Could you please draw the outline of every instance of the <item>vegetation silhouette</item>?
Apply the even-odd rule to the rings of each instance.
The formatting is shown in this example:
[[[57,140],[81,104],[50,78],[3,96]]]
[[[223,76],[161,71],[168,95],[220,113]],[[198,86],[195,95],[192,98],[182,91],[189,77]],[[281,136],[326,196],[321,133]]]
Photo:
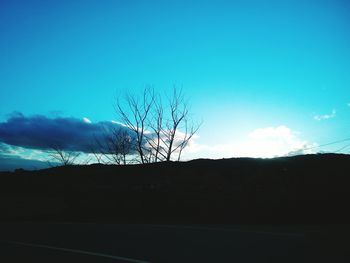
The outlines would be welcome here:
[[[48,151],[48,155],[50,159],[48,160],[48,164],[50,167],[57,166],[63,166],[72,165],[76,164],[76,159],[80,156],[80,152],[64,150],[60,145],[56,144],[50,146],[50,150]]]
[[[118,98],[115,104],[115,111],[120,122],[112,122],[104,123],[96,135],[92,138],[87,151],[83,153],[77,151],[67,150],[62,145],[56,144],[48,146],[49,165],[53,166],[52,161],[57,166],[64,166],[78,164],[86,164],[94,162],[105,164],[113,164],[122,165],[139,163],[143,164],[167,161],[180,161],[184,149],[188,146],[190,141],[199,129],[201,124],[195,124],[190,114],[189,105],[182,90],[174,86],[171,95],[167,96],[167,100],[162,100],[162,96],[154,91],[152,87],[145,87],[141,95],[128,93]]]
[[[181,90],[174,86],[171,94],[164,103],[160,94],[156,93],[152,87],[145,87],[141,96],[129,93],[125,95],[124,100],[117,99],[115,107],[116,112],[122,124],[130,130],[135,135],[135,148],[138,155],[138,162],[143,164],[156,162],[176,160],[180,161],[182,152],[199,128],[201,124],[195,124],[190,116],[188,101]]]
[[[95,142],[93,146],[91,146],[91,151],[97,163],[107,163],[121,165],[121,164],[125,165],[133,162],[135,160],[129,160],[128,156],[134,154],[136,150],[136,139],[126,128],[114,127],[105,127],[105,130],[103,138],[95,138]]]

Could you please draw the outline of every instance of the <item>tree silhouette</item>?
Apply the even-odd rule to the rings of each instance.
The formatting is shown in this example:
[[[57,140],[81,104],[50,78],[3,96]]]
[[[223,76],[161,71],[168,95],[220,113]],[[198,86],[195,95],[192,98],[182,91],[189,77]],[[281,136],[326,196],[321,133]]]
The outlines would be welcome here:
[[[146,87],[141,97],[134,95],[126,94],[124,104],[118,99],[116,105],[116,111],[123,124],[135,134],[136,142],[136,149],[141,163],[145,163],[163,161],[168,161],[172,160],[175,154],[176,160],[180,161],[182,152],[199,128],[201,124],[195,125],[190,117],[188,104],[182,91],[174,87],[171,95],[164,105],[160,95],[155,93],[153,88]]]
[[[48,154],[48,156],[52,159],[48,161],[48,162],[50,166],[54,166],[53,163],[57,163],[61,166],[74,165],[76,161],[76,159],[80,156],[80,152],[72,151],[68,150],[64,150],[63,147],[62,147],[58,145],[51,145]]]
[[[123,107],[119,99],[116,104],[116,110],[123,123],[135,134],[136,138],[136,150],[139,155],[141,163],[147,162],[146,155],[148,151],[145,147],[145,135],[147,120],[149,116],[151,110],[154,103],[154,90],[148,87],[144,89],[141,99],[139,97],[128,94],[126,95],[125,100],[126,101],[128,110]]]
[[[126,128],[122,128],[118,127],[117,128],[111,127],[105,127],[105,134],[101,139],[95,138],[95,145],[97,145],[97,151],[93,146],[91,151],[95,157],[98,163],[128,164],[127,156],[132,154],[135,150],[136,141],[134,137],[130,135],[130,132]]]

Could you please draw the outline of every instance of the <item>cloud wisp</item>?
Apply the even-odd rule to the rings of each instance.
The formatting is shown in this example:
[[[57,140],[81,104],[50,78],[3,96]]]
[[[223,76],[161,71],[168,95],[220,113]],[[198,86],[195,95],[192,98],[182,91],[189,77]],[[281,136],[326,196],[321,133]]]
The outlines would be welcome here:
[[[336,111],[334,108],[330,114],[320,115],[318,115],[314,116],[314,119],[318,121],[319,121],[335,118],[336,116]]]
[[[127,129],[121,125],[111,122],[101,122],[93,123],[87,118],[80,119],[76,118],[66,118],[60,117],[54,118],[50,118],[41,115],[31,116],[27,117],[21,114],[17,114],[10,117],[4,122],[0,122],[0,142],[10,145],[31,149],[43,150],[47,150],[54,146],[59,147],[63,150],[90,153],[96,143],[96,139],[104,138],[109,130],[113,128]]]

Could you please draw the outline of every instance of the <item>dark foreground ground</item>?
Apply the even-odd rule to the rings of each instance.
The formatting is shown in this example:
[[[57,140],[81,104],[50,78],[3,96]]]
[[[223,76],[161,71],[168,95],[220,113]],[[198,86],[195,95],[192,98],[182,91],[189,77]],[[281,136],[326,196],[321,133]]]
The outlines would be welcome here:
[[[86,166],[71,166],[35,171],[18,171],[14,173],[0,173],[0,221],[55,221],[140,223],[233,224],[329,224],[350,223],[349,205],[350,201],[350,155],[323,154],[272,159],[266,160],[256,159],[197,160],[189,162],[160,163],[145,165],[115,166],[94,165]]]
[[[36,258],[48,259],[44,262],[63,262],[67,256],[76,258],[71,261],[96,262],[118,262],[116,258],[110,258],[75,252],[69,249],[154,262],[349,262],[346,253],[350,248],[349,214],[350,194],[350,155],[323,154],[264,160],[247,158],[216,160],[196,160],[188,162],[161,163],[145,165],[119,166],[92,165],[88,166],[69,166],[36,171],[19,170],[13,173],[0,173],[0,208],[1,236],[0,255],[14,260],[0,262],[21,262],[16,257]],[[59,250],[46,247],[42,245],[63,248]],[[158,227],[169,224],[173,227]],[[34,222],[47,222],[39,224]],[[191,228],[183,226],[196,226]]]
[[[64,262],[107,262],[132,262],[136,263],[157,262],[185,262],[277,262],[350,262],[344,244],[343,248],[334,246],[329,243],[322,242],[322,237],[325,233],[325,226],[263,226],[251,225],[247,226],[233,225],[207,226],[162,225],[120,224],[81,224],[13,223],[0,225],[1,236],[0,247],[0,262],[8,263],[17,262],[49,262],[53,263]],[[340,230],[347,230],[345,225]]]

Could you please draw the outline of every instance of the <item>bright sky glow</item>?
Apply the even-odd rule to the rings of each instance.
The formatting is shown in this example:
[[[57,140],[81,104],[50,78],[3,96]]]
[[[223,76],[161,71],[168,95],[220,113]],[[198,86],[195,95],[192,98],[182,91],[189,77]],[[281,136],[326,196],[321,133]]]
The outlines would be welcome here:
[[[91,124],[103,121],[114,120],[118,122],[113,106],[114,98],[125,91],[139,92],[147,85],[152,85],[157,90],[169,92],[174,84],[182,87],[190,100],[193,117],[204,123],[186,153],[186,158],[218,158],[239,156],[270,157],[289,154],[306,148],[350,137],[350,5],[348,1],[336,0],[206,1],[76,1],[72,0],[56,1],[14,1],[0,2],[0,86],[2,99],[0,105],[0,122],[5,122],[13,112],[20,112],[26,116],[43,115],[53,118],[59,116],[76,118]],[[335,151],[345,145],[341,144],[321,149],[325,151]],[[38,154],[26,152],[21,157],[37,159]],[[343,152],[350,152],[346,147]]]
[[[216,158],[245,157],[257,157],[268,158],[306,153],[313,153],[313,149],[316,145],[300,139],[297,133],[292,131],[288,127],[282,126],[277,127],[270,127],[257,129],[248,134],[248,136],[240,142],[236,144],[218,144],[213,146],[196,144],[195,142],[191,144],[186,153],[189,158],[206,158],[208,154]]]

